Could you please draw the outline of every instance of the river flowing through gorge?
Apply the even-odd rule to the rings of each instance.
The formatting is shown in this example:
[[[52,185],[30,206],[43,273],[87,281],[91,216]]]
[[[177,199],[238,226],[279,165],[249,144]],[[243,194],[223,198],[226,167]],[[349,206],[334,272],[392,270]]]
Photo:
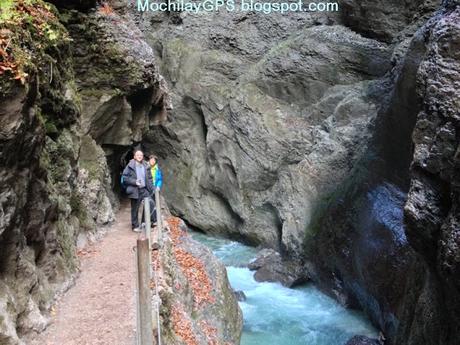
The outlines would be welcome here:
[[[243,292],[247,300],[239,302],[243,314],[244,324],[241,345],[271,344],[284,345],[343,345],[352,337],[356,335],[363,335],[374,339],[378,336],[378,332],[365,317],[361,312],[346,309],[330,298],[322,293],[312,284],[308,284],[293,288],[287,288],[278,283],[258,282],[253,278],[253,273],[245,266],[256,257],[257,249],[226,239],[212,237],[195,231],[192,237],[210,248],[217,257],[225,264],[230,284],[234,290]]]
[[[273,13],[220,11],[139,11],[135,1],[105,0],[0,0],[0,345],[28,345],[26,339],[46,331],[52,321],[56,302],[86,274],[80,267],[85,248],[109,232],[126,197],[120,177],[137,149],[156,157],[163,176],[161,195],[169,226],[175,222],[177,238],[186,225],[204,232],[182,238],[161,252],[165,271],[160,318],[164,345],[228,344],[327,345],[363,344],[379,335],[385,345],[458,345],[460,337],[460,17],[460,0],[348,0],[339,2],[339,11]],[[253,247],[274,248],[293,282],[308,281],[312,283],[288,289],[277,283],[256,282],[247,264],[260,255]],[[56,345],[95,344],[127,345],[123,340],[113,341],[93,323],[98,339],[83,340],[87,335],[70,337],[74,343],[56,341]],[[68,327],[83,332],[88,316],[71,307],[68,317],[79,317],[83,322],[70,322]],[[134,279],[114,274],[108,287],[134,283]],[[94,311],[98,310],[82,298],[95,298],[90,288],[82,293],[81,304]],[[238,302],[232,289],[243,291],[247,299]],[[107,308],[109,314],[126,315],[123,309]],[[111,329],[121,329],[120,322],[112,320]],[[215,255],[194,240],[192,236],[210,247]],[[107,314],[96,319],[109,323]],[[128,220],[122,231],[131,232]],[[128,303],[124,297],[113,302]],[[66,327],[58,331],[69,336]]]

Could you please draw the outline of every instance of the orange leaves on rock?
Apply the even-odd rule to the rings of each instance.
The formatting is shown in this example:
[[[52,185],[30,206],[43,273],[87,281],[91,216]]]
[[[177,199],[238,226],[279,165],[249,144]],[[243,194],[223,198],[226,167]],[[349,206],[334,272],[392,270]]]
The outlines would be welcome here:
[[[207,339],[208,345],[219,345],[218,339],[217,336],[217,330],[216,328],[211,326],[207,321],[203,320],[199,322],[199,325],[205,335]]]
[[[93,256],[93,255],[98,253],[98,251],[94,249],[86,248],[82,249],[77,250],[77,256],[81,258],[84,257],[89,256]]]
[[[49,23],[59,21],[56,17],[50,10],[45,3],[37,2],[33,2],[33,4],[22,0],[18,0],[9,11],[9,15],[4,15],[1,23],[0,21],[0,75],[9,73],[12,77],[12,79],[19,80],[24,84],[28,75],[24,70],[26,65],[32,58],[34,49],[42,49],[40,42],[41,38],[52,40],[57,38],[56,32],[52,28]],[[28,37],[30,44],[25,44],[24,35]]]
[[[176,259],[193,290],[194,296],[195,307],[200,307],[204,302],[214,303],[216,299],[211,295],[212,285],[202,262],[183,249],[175,246],[174,251]]]
[[[40,36],[44,36],[48,28],[48,24],[53,21],[59,21],[50,10],[45,3],[35,2],[33,4],[29,4],[23,0],[18,0],[11,11],[13,14],[9,18],[5,19],[4,25],[11,25],[11,27],[15,29],[19,27],[24,29],[30,25],[34,30],[33,34],[36,34]]]
[[[21,68],[19,68],[11,52],[10,44],[12,39],[10,37],[11,31],[3,28],[0,32],[0,76],[7,72],[9,72],[13,75],[13,79],[20,80],[23,84],[27,75]]]
[[[156,289],[156,285],[154,279],[151,279],[149,283],[149,287],[151,290],[155,290]]]
[[[198,345],[198,342],[194,334],[191,322],[186,316],[183,310],[179,304],[175,304],[177,305],[173,305],[171,312],[173,328],[175,334],[179,336],[184,341],[186,345]]]
[[[111,15],[115,12],[114,11],[112,7],[111,7],[109,3],[105,2],[99,7],[98,12],[101,14],[106,16]]]
[[[156,271],[159,271],[160,267],[160,260],[159,251],[157,250],[151,252],[151,257],[153,269]]]
[[[170,217],[166,220],[170,226],[171,236],[171,238],[174,244],[178,244],[180,242],[181,238],[187,235],[187,233],[183,232],[180,228],[180,224],[183,223],[181,219],[177,217]]]
[[[12,16],[9,20],[10,22],[17,25],[24,25],[24,21],[30,21],[39,29],[43,29],[43,25],[52,20],[56,20],[56,17],[45,5],[38,2],[34,2],[34,4],[29,4],[23,0],[18,0],[15,6],[15,12],[20,15]],[[41,33],[43,34],[43,30]]]
[[[196,307],[202,306],[204,302],[214,303],[215,299],[211,294],[213,289],[212,284],[206,271],[204,264],[197,258],[179,246],[180,241],[184,234],[180,227],[181,219],[176,217],[171,217],[167,220],[170,226],[171,236],[173,243],[173,248],[177,263],[178,263],[182,271],[193,290],[194,301]]]

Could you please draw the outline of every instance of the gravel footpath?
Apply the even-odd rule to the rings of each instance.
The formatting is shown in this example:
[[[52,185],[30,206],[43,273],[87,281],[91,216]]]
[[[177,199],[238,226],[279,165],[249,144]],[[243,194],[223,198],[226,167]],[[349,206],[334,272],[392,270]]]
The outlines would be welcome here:
[[[135,306],[134,302],[135,270],[132,248],[135,244],[137,234],[131,232],[129,204],[124,204],[117,215],[117,220],[110,228],[108,232],[102,240],[84,250],[81,261],[81,272],[74,286],[63,296],[59,300],[54,308],[52,323],[42,334],[36,336],[26,344],[31,345],[133,345],[135,334]]]

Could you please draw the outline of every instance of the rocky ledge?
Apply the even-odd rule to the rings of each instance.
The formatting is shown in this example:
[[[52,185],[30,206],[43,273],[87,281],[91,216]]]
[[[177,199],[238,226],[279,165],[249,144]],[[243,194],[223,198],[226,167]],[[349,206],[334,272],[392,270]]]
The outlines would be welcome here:
[[[254,277],[256,281],[263,282],[280,282],[283,286],[292,287],[307,282],[309,278],[304,268],[302,263],[294,259],[284,258],[277,252],[272,249],[262,249],[257,255],[255,259],[248,264],[248,269],[255,271]]]
[[[214,344],[225,345],[230,344],[239,345],[243,323],[242,314],[235,295],[229,284],[225,267],[212,253],[208,248],[192,239],[188,234],[186,224],[179,218],[169,216],[167,220],[167,231],[164,238],[164,245],[160,251],[153,254],[153,265],[158,270],[161,302],[162,335],[165,342],[172,345],[181,345]]]

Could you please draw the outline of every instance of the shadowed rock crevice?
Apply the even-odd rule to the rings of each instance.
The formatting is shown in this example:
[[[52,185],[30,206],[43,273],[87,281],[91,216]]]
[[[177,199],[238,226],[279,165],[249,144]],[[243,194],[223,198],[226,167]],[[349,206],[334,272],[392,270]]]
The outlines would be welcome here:
[[[361,1],[347,0],[340,3],[341,7],[340,17],[344,25],[367,37],[390,43],[410,24],[427,13],[431,12],[441,4],[442,0],[433,0],[427,1],[423,0],[419,0],[408,2],[401,2],[396,0],[384,1],[379,1],[367,0]]]
[[[334,294],[339,293],[339,298],[347,302],[350,297],[358,303],[384,332],[390,343],[427,344],[452,343],[458,333],[457,327],[445,316],[448,311],[456,308],[456,292],[445,293],[447,286],[439,283],[440,275],[435,267],[439,253],[447,244],[435,239],[440,237],[442,219],[446,219],[452,206],[451,174],[447,173],[444,178],[440,178],[442,162],[448,162],[459,142],[452,127],[443,127],[443,122],[427,120],[426,114],[435,114],[437,107],[426,109],[426,102],[438,102],[447,114],[452,114],[452,95],[429,96],[424,92],[428,87],[424,78],[428,75],[443,78],[442,73],[426,72],[433,55],[430,51],[437,40],[427,41],[438,22],[446,25],[452,15],[441,10],[414,36],[400,65],[396,65],[393,72],[397,77],[395,87],[386,106],[377,119],[373,148],[368,154],[369,159],[362,165],[367,167],[357,181],[362,181],[359,186],[344,189],[334,196],[335,201],[322,211],[321,225],[315,227],[316,244],[308,248],[306,253],[316,264],[313,274],[325,290]],[[456,30],[451,32],[445,46],[455,45]],[[341,273],[341,283],[330,285],[338,269]],[[425,140],[440,140],[438,144],[421,145]],[[432,166],[423,160],[431,156],[427,152],[433,152]],[[443,79],[442,85],[449,90],[449,81]],[[446,154],[445,159],[439,159],[438,152]],[[423,253],[427,260],[421,260],[419,253]],[[449,66],[449,71],[456,70],[455,66]],[[352,267],[347,264],[351,259],[354,263]],[[445,148],[439,152],[436,145]],[[411,174],[408,165],[412,165]]]
[[[205,118],[203,113],[202,106],[199,102],[188,96],[186,96],[182,99],[182,103],[184,107],[197,114],[197,125],[201,127],[201,131],[202,135],[199,137],[203,139],[202,145],[206,145],[207,133],[207,127]]]
[[[285,255],[285,248],[282,241],[283,236],[283,222],[278,211],[275,206],[269,203],[265,203],[256,209],[255,212],[260,219],[264,219],[265,223],[265,231],[269,233],[273,233],[276,238],[275,243],[274,241],[273,249]]]

